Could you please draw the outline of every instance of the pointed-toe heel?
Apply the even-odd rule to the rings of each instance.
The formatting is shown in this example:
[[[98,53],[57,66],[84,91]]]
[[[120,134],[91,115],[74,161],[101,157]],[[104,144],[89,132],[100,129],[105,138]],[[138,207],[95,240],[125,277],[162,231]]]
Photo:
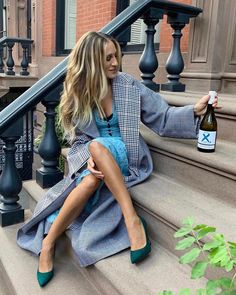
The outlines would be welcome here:
[[[132,264],[134,264],[140,262],[146,258],[147,256],[151,251],[151,242],[148,237],[147,232],[147,226],[146,221],[142,218],[140,218],[141,221],[143,225],[145,233],[146,239],[146,244],[143,248],[136,250],[130,251],[130,259]]]
[[[43,287],[53,278],[54,274],[54,269],[50,270],[52,271],[46,272],[41,272],[37,271],[37,279],[40,286]]]

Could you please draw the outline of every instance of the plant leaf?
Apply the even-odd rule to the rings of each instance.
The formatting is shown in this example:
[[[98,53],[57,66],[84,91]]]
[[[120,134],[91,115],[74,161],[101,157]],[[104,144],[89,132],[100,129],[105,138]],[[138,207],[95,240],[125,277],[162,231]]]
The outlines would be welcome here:
[[[214,240],[222,241],[220,242],[225,243],[225,240],[223,234],[222,234],[217,233],[213,236]]]
[[[215,253],[211,258],[211,260],[210,260],[212,264],[215,264],[223,260],[227,255],[227,250],[224,246],[220,246],[222,247],[219,247]]]
[[[207,295],[215,295],[216,293],[216,291],[218,287],[218,281],[210,280],[209,280],[206,285],[206,291]]]
[[[204,224],[199,224],[197,225],[193,228],[196,232],[197,231],[200,230],[208,226]]]
[[[194,223],[194,218],[192,217],[189,217],[185,218],[182,222],[182,224],[187,226],[188,227],[192,227]]]
[[[181,289],[178,294],[179,295],[191,295],[191,292],[189,288],[184,288],[186,289]]]
[[[201,251],[201,250],[197,248],[193,248],[193,249],[182,256],[180,258],[180,263],[185,264],[189,263],[195,260],[199,255]]]
[[[231,288],[232,286],[233,288],[232,280],[230,278],[224,277],[222,279],[221,277],[218,281],[219,286],[223,288],[225,290],[226,288],[226,290]]]
[[[198,232],[198,239],[200,239],[207,235],[208,233],[215,232],[216,230],[216,228],[214,227],[207,227],[209,226],[206,227],[202,229]]]
[[[232,242],[228,241],[228,245],[229,244],[234,248],[236,249],[236,243],[234,242]]]
[[[231,255],[235,257],[236,257],[236,249],[232,249],[231,247],[230,251]]]
[[[188,248],[192,246],[192,245],[195,241],[195,238],[193,237],[190,237],[186,238],[182,240],[180,240],[177,244],[175,248],[177,250],[183,250]]]
[[[197,295],[206,295],[206,293],[205,289],[198,289],[197,291]]]
[[[208,265],[208,263],[203,261],[199,261],[201,262],[197,262],[192,269],[191,276],[192,279],[197,279],[203,277],[205,273],[206,269]]]
[[[209,242],[205,244],[204,243],[203,250],[207,251],[208,250],[214,249],[220,246],[221,244],[222,246],[222,242],[217,240],[212,240],[214,241]]]
[[[222,267],[224,267],[229,263],[230,259],[230,256],[228,255],[226,256],[224,256],[226,257],[222,259],[220,263],[221,268]]]
[[[180,228],[174,235],[175,238],[182,237],[190,233],[192,230],[191,228]]]
[[[229,272],[233,269],[234,263],[235,262],[231,261],[225,266],[225,270],[228,272]]]

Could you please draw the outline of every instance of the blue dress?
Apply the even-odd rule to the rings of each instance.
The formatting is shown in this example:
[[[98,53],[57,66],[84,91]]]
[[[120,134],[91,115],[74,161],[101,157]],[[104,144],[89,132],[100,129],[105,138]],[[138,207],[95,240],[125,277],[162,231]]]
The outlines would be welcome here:
[[[118,121],[119,120],[113,104],[112,109],[112,115],[105,119],[100,119],[97,109],[94,112],[94,116],[95,120],[100,136],[101,137],[96,138],[89,142],[88,145],[93,141],[98,142],[108,149],[111,154],[116,161],[121,171],[124,176],[128,176],[128,163],[127,150],[125,145],[121,137]],[[85,209],[87,213],[92,213],[94,206],[98,200],[101,188],[105,184],[102,180],[100,184],[96,191],[86,204]],[[87,168],[76,178],[76,186],[81,182],[83,178],[91,173]],[[47,221],[52,224],[58,214],[60,209],[57,210],[47,217]]]

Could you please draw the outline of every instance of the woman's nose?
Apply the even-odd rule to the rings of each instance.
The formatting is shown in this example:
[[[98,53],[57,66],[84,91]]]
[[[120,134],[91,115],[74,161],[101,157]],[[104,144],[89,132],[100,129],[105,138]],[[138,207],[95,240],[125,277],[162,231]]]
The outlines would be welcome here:
[[[112,60],[112,64],[113,66],[117,66],[118,65],[117,58],[115,56]]]

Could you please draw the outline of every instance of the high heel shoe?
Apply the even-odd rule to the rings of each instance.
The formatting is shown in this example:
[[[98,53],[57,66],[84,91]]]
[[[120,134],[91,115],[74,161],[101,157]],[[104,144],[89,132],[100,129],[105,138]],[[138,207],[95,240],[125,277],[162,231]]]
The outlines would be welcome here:
[[[38,269],[37,274],[37,279],[40,286],[43,287],[53,278],[54,274],[54,269],[50,270],[52,271],[46,272],[40,272]]]
[[[147,225],[145,220],[141,217],[140,219],[144,228],[146,239],[146,244],[143,248],[136,250],[130,251],[130,255],[131,263],[134,264],[139,262],[146,258],[147,256],[151,251],[151,242],[148,237],[147,232]]]
[[[43,287],[48,284],[49,281],[53,278],[54,274],[54,267],[52,267],[52,270],[47,272],[40,272],[38,268],[37,273],[37,279],[40,286],[41,287]],[[54,250],[53,257],[55,257],[55,247],[54,245]]]

